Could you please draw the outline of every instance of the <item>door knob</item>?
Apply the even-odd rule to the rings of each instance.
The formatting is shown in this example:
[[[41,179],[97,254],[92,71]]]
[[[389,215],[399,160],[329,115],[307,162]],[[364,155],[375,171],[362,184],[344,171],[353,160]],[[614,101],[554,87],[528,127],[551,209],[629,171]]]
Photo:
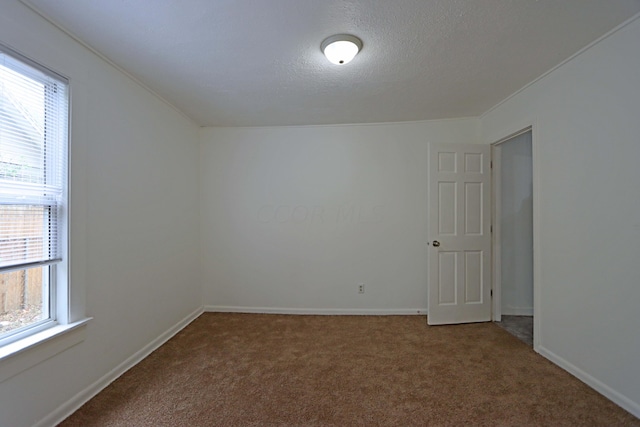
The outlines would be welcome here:
[[[432,243],[434,247],[438,247],[440,246],[440,242],[436,240],[434,240],[433,243]]]

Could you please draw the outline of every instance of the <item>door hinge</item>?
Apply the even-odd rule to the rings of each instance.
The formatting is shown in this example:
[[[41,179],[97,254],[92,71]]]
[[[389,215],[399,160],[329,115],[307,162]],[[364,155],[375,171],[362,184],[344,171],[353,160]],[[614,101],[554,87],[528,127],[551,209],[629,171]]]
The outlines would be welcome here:
[[[491,170],[493,167],[493,163],[494,162],[490,161],[490,166]]]
[[[492,298],[493,295],[493,290],[491,288],[490,294]]]
[[[490,230],[491,234],[493,231],[493,227],[494,226],[490,225]]]

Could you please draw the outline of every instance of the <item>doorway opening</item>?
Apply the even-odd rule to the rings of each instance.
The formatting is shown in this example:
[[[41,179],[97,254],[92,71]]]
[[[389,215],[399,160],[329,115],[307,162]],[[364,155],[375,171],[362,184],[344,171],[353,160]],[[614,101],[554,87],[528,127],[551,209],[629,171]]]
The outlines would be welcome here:
[[[493,286],[494,292],[493,319],[498,325],[529,345],[533,346],[534,327],[533,252],[533,172],[532,129],[527,128],[492,145],[493,171],[493,222],[494,226],[493,241]]]

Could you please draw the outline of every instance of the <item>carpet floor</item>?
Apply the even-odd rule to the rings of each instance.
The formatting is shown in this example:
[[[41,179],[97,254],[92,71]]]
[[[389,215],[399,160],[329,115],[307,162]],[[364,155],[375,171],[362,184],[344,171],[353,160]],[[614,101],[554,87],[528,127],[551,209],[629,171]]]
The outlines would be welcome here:
[[[114,382],[62,423],[62,427],[121,426],[459,426],[640,426],[639,420],[541,356],[515,337],[492,323],[427,327],[424,316],[305,316],[205,313],[165,344]]]
[[[495,322],[496,325],[504,329],[531,347],[533,347],[533,316],[501,315],[502,321],[500,322]]]

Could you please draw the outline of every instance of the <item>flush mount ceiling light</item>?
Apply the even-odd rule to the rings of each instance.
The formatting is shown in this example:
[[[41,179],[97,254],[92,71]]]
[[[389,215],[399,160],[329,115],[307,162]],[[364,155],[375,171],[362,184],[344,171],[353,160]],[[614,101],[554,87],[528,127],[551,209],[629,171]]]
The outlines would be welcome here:
[[[331,36],[324,40],[321,45],[321,49],[329,61],[337,65],[341,65],[346,64],[354,58],[362,47],[362,41],[358,38],[354,36],[346,34],[340,34]]]

